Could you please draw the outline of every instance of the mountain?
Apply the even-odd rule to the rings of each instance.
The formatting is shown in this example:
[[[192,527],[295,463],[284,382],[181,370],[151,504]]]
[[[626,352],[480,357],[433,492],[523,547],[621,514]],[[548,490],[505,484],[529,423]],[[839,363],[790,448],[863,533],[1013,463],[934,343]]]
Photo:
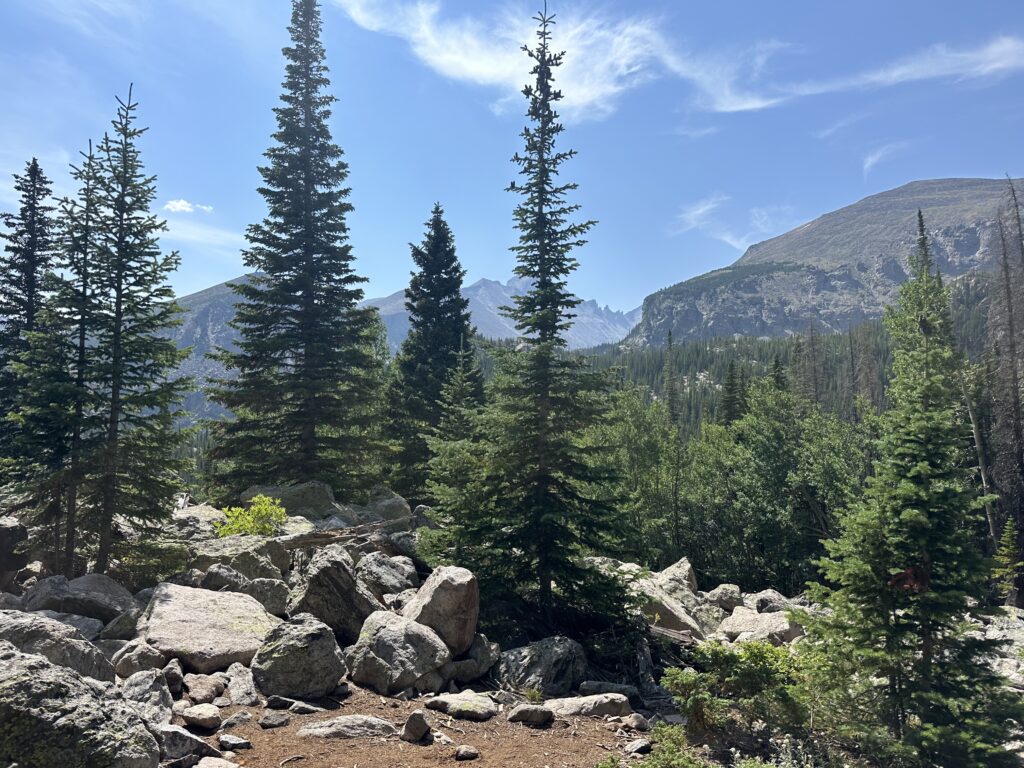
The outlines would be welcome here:
[[[228,283],[223,283],[177,299],[185,311],[180,325],[173,330],[172,335],[179,348],[190,347],[192,352],[180,367],[181,372],[200,382],[225,373],[218,364],[206,358],[207,353],[219,347],[233,348],[236,334],[229,326],[236,298]],[[514,326],[501,314],[500,307],[512,304],[514,296],[523,292],[527,286],[524,281],[514,278],[505,283],[482,279],[464,288],[463,293],[468,299],[474,325],[482,336],[490,338],[511,338],[517,335]],[[569,347],[574,349],[585,348],[621,341],[640,318],[640,309],[622,312],[599,306],[596,301],[590,300],[582,303],[576,310],[577,317],[567,335]],[[365,300],[364,304],[377,308],[386,327],[389,347],[395,352],[410,329],[403,290],[385,297]],[[207,402],[201,393],[195,391],[186,398],[185,409],[195,415],[215,415],[216,408]]]
[[[1006,195],[1007,180],[979,179],[944,179],[913,182],[872,196],[818,218],[777,237],[751,246],[734,264],[660,290],[644,299],[641,319],[622,344],[628,347],[663,346],[670,329],[677,340],[739,335],[776,336],[803,332],[812,324],[822,332],[839,331],[881,315],[883,308],[895,299],[898,285],[907,279],[906,264],[916,240],[916,210],[922,209],[936,262],[944,274],[955,277],[992,268],[997,248],[996,214]]]

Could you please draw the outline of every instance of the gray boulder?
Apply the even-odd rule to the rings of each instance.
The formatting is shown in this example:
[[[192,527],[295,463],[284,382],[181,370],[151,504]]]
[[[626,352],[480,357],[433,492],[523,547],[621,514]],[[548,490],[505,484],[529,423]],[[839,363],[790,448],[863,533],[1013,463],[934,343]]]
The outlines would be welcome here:
[[[407,719],[403,726],[399,735],[402,740],[411,743],[418,743],[423,741],[430,732],[430,726],[426,718],[423,710],[414,710]]]
[[[173,697],[177,698],[181,695],[183,688],[184,673],[179,659],[171,659],[162,670],[169,689]]]
[[[755,610],[759,613],[773,613],[787,610],[790,606],[790,601],[779,592],[773,589],[766,589],[748,596],[743,601],[744,605]]]
[[[723,621],[717,631],[732,642],[767,641],[775,645],[781,645],[791,642],[804,634],[803,628],[789,618],[785,612],[758,613],[750,608],[742,606],[735,608],[732,614]]]
[[[193,548],[193,553],[188,566],[206,573],[214,564],[227,565],[248,579],[263,578],[281,579],[290,566],[290,556],[281,543],[271,538],[247,535],[234,535],[197,543]]]
[[[23,610],[23,597],[4,591],[0,591],[0,610]]]
[[[207,570],[200,583],[201,588],[217,591],[241,591],[249,583],[249,579],[229,565],[217,562],[211,565]]]
[[[582,683],[578,688],[580,696],[586,696],[609,693],[614,693],[621,694],[627,697],[632,707],[643,707],[643,699],[637,687],[632,685],[590,680]]]
[[[426,700],[426,708],[438,711],[456,718],[480,722],[488,720],[497,715],[497,707],[490,697],[469,690],[454,694],[445,694]]]
[[[467,569],[455,566],[442,566],[434,570],[412,600],[403,608],[402,615],[435,630],[456,656],[466,652],[472,644],[475,636],[479,614],[479,587],[475,576]]]
[[[219,756],[220,752],[216,750],[201,738],[191,733],[181,726],[168,724],[149,725],[160,744],[161,759],[169,761],[181,759],[192,755],[203,756]]]
[[[397,730],[392,723],[375,717],[363,715],[344,715],[329,720],[314,723],[304,726],[297,731],[297,736],[307,738],[323,738],[340,739],[389,737],[397,735]]]
[[[678,561],[652,576],[656,584],[677,600],[685,604],[689,601],[686,595],[695,595],[698,590],[698,585],[695,571],[688,558],[684,557]]]
[[[545,706],[530,704],[520,704],[512,709],[508,714],[507,721],[514,723],[523,723],[527,725],[538,727],[547,725],[554,721],[555,715],[551,709]]]
[[[156,587],[152,598],[139,623],[139,636],[167,657],[180,659],[186,670],[202,673],[225,669],[235,662],[248,664],[270,632],[281,620],[268,614],[260,603],[248,595],[230,592],[216,592],[162,583]]]
[[[210,730],[217,728],[221,724],[222,720],[219,709],[214,705],[210,703],[203,703],[188,707],[181,711],[180,715],[187,725]]]
[[[734,584],[721,584],[707,593],[706,598],[707,602],[716,605],[727,613],[731,613],[736,607],[743,604],[743,596],[740,587]]]
[[[283,581],[276,579],[257,578],[250,581],[238,591],[249,595],[261,603],[269,614],[281,617],[286,615],[289,596],[289,589],[287,584]]]
[[[121,691],[124,698],[148,724],[171,723],[173,701],[163,673],[159,670],[147,670],[136,673],[124,681]]]
[[[258,688],[266,695],[277,695],[300,699],[325,697],[332,692],[346,672],[345,663],[332,629],[309,614],[304,613],[293,616],[270,632],[252,660],[251,669],[253,678]]]
[[[364,621],[374,612],[382,608],[381,604],[374,596],[357,578],[352,559],[340,544],[334,544],[317,551],[291,591],[288,608],[289,616],[307,612],[332,628],[340,643],[353,643],[358,637]]]
[[[385,611],[378,611],[368,617],[355,644],[346,649],[346,659],[351,680],[385,695],[393,695],[421,683],[422,679],[436,671],[451,659],[451,655],[444,643],[433,630],[410,619]],[[439,686],[436,681],[423,681],[421,690],[434,689]]]
[[[159,746],[139,716],[127,703],[102,696],[95,687],[71,669],[53,664],[39,655],[21,653],[10,644],[0,643],[0,740],[0,764],[36,768],[156,768],[160,758]]]
[[[470,648],[462,658],[450,662],[443,667],[441,672],[446,681],[453,681],[460,684],[472,682],[485,676],[499,660],[501,655],[500,646],[496,643],[489,642],[485,635],[477,634]]]
[[[164,654],[141,639],[136,639],[125,644],[120,650],[115,653],[111,659],[118,677],[127,678],[140,671],[152,669],[159,669],[165,666],[168,660]]]
[[[228,680],[227,693],[233,703],[240,706],[256,706],[260,701],[256,689],[251,669],[237,662],[231,665],[227,671]]]
[[[419,587],[420,582],[414,563],[410,558],[402,556],[389,556],[383,552],[370,552],[359,560],[356,570],[358,577],[377,598],[382,600],[386,594],[398,594],[407,589]]]
[[[225,691],[226,683],[219,676],[189,673],[184,675],[183,682],[184,688],[187,692],[190,700],[195,704],[211,703]]]
[[[543,705],[553,711],[556,716],[566,717],[570,716],[589,717],[624,716],[631,713],[632,709],[626,696],[619,693],[603,693],[593,695],[546,700]]]
[[[132,595],[122,586],[106,575],[93,573],[68,581],[64,576],[54,576],[39,580],[25,595],[24,609],[28,611],[47,610],[84,616],[101,620],[105,623],[111,621],[120,614],[134,607]]]
[[[393,521],[405,520],[411,518],[412,512],[410,506],[406,500],[386,487],[378,487],[374,489],[373,497],[367,505],[367,511],[371,515],[382,520]]]
[[[14,611],[0,611],[0,640],[7,641],[17,649],[27,654],[38,654],[54,664],[71,669],[84,676],[107,682],[115,680],[114,668],[101,651],[85,639],[74,627],[37,614]]]
[[[132,640],[137,634],[137,623],[142,611],[137,605],[119,615],[105,626],[99,635],[102,639],[125,640]]]
[[[565,637],[555,636],[504,652],[499,660],[497,676],[503,685],[516,690],[536,690],[547,696],[561,696],[576,690],[585,679],[587,664],[584,650],[578,642]]]
[[[79,615],[59,612],[49,610],[33,611],[33,613],[66,624],[78,630],[81,635],[87,640],[92,641],[97,639],[101,634],[105,624],[101,620]]]

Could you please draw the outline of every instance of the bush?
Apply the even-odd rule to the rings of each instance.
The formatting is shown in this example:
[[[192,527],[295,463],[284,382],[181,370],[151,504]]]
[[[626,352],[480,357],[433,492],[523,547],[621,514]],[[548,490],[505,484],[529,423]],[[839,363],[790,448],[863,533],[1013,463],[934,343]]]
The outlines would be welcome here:
[[[225,509],[226,521],[222,523],[215,523],[216,533],[221,537],[239,534],[266,536],[274,535],[285,522],[287,518],[286,510],[280,505],[280,500],[263,495],[256,495],[246,507],[234,507]]]
[[[701,757],[690,743],[685,730],[681,727],[658,724],[653,730],[652,734],[653,750],[643,764],[644,768],[718,768],[715,764]]]

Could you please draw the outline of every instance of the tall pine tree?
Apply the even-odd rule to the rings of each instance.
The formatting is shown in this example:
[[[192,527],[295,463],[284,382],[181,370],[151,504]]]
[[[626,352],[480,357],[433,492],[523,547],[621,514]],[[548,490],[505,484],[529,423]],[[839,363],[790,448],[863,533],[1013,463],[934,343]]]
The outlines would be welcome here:
[[[369,483],[365,464],[375,442],[370,429],[378,360],[373,349],[375,327],[373,310],[358,308],[365,279],[355,274],[346,218],[352,209],[345,184],[349,172],[340,148],[333,142],[328,123],[335,97],[330,94],[318,1],[294,0],[289,30],[292,44],[284,49],[287,65],[273,146],[265,153],[270,163],[259,169],[264,183],[259,189],[269,209],[262,223],[249,226],[244,263],[257,273],[232,287],[239,297],[233,326],[240,334],[237,353],[222,351],[220,358],[238,376],[217,382],[213,398],[233,412],[235,418],[219,426],[215,457],[220,459],[220,481],[234,494],[253,484],[294,483],[312,479],[325,481],[341,492]]]
[[[173,411],[188,382],[170,375],[185,355],[164,332],[178,322],[179,310],[166,279],[181,261],[177,253],[162,254],[157,238],[167,226],[149,211],[156,194],[154,177],[145,175],[137,142],[146,129],[137,127],[131,87],[126,100],[119,100],[112,133],[105,135],[99,146],[99,191],[101,218],[95,252],[97,319],[91,353],[95,366],[94,390],[102,426],[97,464],[87,481],[95,512],[90,523],[99,540],[94,569],[104,573],[110,562],[114,540],[115,516],[137,526],[166,516],[178,484],[174,452],[182,437],[175,427]]]
[[[433,209],[422,245],[411,245],[412,257],[418,268],[412,275],[405,302],[409,315],[411,328],[393,364],[393,375],[388,390],[389,437],[399,445],[392,477],[393,489],[415,502],[425,502],[427,467],[430,453],[425,435],[439,424],[442,412],[441,399],[442,390],[459,363],[460,349],[469,343],[473,333],[467,299],[460,293],[465,272],[457,259],[453,236],[438,202]],[[478,400],[482,400],[482,388],[477,390]]]
[[[962,766],[980,767],[1015,764],[1003,746],[1019,728],[1022,711],[989,664],[996,643],[969,629],[963,619],[981,615],[990,570],[978,544],[982,502],[973,484],[967,450],[970,438],[962,413],[960,385],[963,361],[955,346],[947,291],[929,253],[923,220],[919,213],[918,248],[911,263],[913,278],[901,287],[898,304],[884,319],[895,346],[890,410],[883,417],[876,464],[864,500],[842,517],[840,537],[826,543],[828,555],[821,563],[829,588],[817,587],[814,596],[832,610],[811,619],[809,652],[821,653],[823,674],[814,682],[837,696],[814,696],[829,703],[821,715],[835,719],[857,745],[885,755],[886,764]]]
[[[520,240],[512,249],[517,258],[516,275],[529,281],[530,289],[506,310],[522,335],[517,349],[502,353],[483,424],[483,473],[465,492],[477,505],[448,508],[467,564],[474,568],[498,610],[508,619],[517,607],[536,609],[544,623],[570,623],[573,611],[598,610],[594,573],[582,560],[582,556],[607,544],[617,519],[606,500],[598,496],[607,478],[593,454],[601,449],[582,447],[583,432],[599,417],[604,405],[603,379],[589,369],[586,359],[565,355],[565,335],[579,301],[567,288],[566,280],[578,265],[572,254],[594,222],[572,222],[580,206],[567,201],[576,184],[559,181],[560,167],[576,153],[555,146],[563,129],[554,108],[563,95],[554,87],[554,73],[564,56],[551,50],[552,17],[545,12],[538,14],[537,46],[523,48],[533,62],[534,83],[524,88],[530,123],[522,132],[526,150],[513,158],[523,179],[508,188],[522,198],[513,213]]]
[[[0,216],[6,231],[0,234],[5,243],[0,259],[0,409],[5,415],[18,407],[20,393],[24,391],[10,365],[28,348],[27,334],[36,330],[38,317],[43,308],[45,276],[53,264],[56,249],[51,184],[36,159],[32,158],[27,164],[24,174],[14,176],[14,188],[19,197],[18,211]],[[0,416],[0,457],[12,453],[16,429],[14,421]]]

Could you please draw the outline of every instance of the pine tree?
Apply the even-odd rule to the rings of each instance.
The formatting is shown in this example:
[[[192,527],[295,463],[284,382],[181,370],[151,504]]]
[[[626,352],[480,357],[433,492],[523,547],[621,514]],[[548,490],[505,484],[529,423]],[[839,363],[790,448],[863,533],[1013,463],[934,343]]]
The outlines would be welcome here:
[[[662,389],[664,401],[666,403],[671,424],[678,428],[681,418],[681,411],[679,385],[675,373],[674,347],[672,329],[668,330],[664,356]]]
[[[565,337],[579,301],[567,288],[566,281],[578,264],[571,251],[581,245],[593,222],[572,222],[579,206],[566,201],[577,185],[559,181],[560,168],[575,152],[556,149],[556,140],[563,130],[554,107],[562,95],[554,86],[553,75],[563,56],[550,50],[552,17],[543,12],[538,15],[537,46],[524,49],[533,61],[534,84],[524,87],[530,123],[522,133],[526,150],[513,158],[524,181],[512,183],[508,189],[522,197],[513,214],[520,239],[512,249],[517,258],[516,275],[529,281],[530,289],[505,310],[522,334],[516,350],[502,352],[483,426],[483,476],[473,483],[481,499],[475,508],[442,510],[453,516],[467,564],[474,569],[493,602],[492,609],[508,619],[523,609],[536,610],[549,627],[557,620],[564,626],[589,608],[597,612],[603,592],[581,556],[607,544],[617,522],[608,502],[596,495],[607,479],[592,450],[581,447],[582,434],[604,412],[604,378],[590,371],[584,358],[565,356]]]
[[[19,393],[24,391],[9,365],[28,349],[26,334],[36,331],[37,319],[44,306],[44,286],[46,275],[53,263],[56,251],[51,184],[34,157],[27,163],[24,174],[14,176],[14,188],[19,196],[18,211],[0,216],[7,231],[0,234],[0,238],[6,241],[0,260],[0,412],[7,414],[19,407]],[[0,456],[8,455],[13,449],[12,442],[15,438],[14,422],[0,416]]]
[[[746,402],[745,385],[740,372],[734,361],[729,361],[726,378],[722,388],[719,410],[719,421],[724,424],[730,424],[738,420],[745,413]]]
[[[410,245],[413,259],[418,268],[412,275],[406,298],[411,327],[393,364],[394,374],[388,389],[388,436],[399,445],[391,480],[394,490],[414,502],[425,501],[427,466],[430,454],[425,435],[439,423],[442,411],[440,401],[442,390],[458,363],[460,348],[469,341],[473,333],[467,299],[460,293],[465,272],[457,259],[453,236],[438,202],[434,207],[422,245]],[[478,400],[482,400],[482,386],[478,391]]]
[[[235,419],[220,425],[213,456],[219,460],[220,481],[234,494],[253,484],[287,484],[310,480],[326,481],[341,493],[371,483],[366,467],[375,446],[371,426],[378,360],[374,353],[374,311],[359,307],[364,279],[355,273],[346,217],[352,210],[346,185],[348,167],[331,135],[328,123],[335,98],[330,93],[318,1],[294,0],[289,31],[292,44],[284,49],[287,65],[273,146],[265,153],[270,165],[260,168],[268,213],[262,223],[249,226],[244,262],[257,273],[232,287],[240,299],[232,325],[239,333],[238,352],[221,351],[219,359],[238,376],[217,381],[212,397],[232,412]]]
[[[966,450],[969,438],[960,405],[961,357],[955,347],[947,293],[929,252],[923,220],[919,213],[917,251],[911,262],[913,278],[901,287],[898,305],[885,319],[895,347],[890,409],[883,417],[878,459],[863,502],[854,506],[841,520],[841,536],[826,543],[828,555],[820,565],[830,588],[818,586],[812,594],[832,611],[809,619],[811,652],[822,653],[822,674],[814,683],[837,693],[842,705],[832,699],[826,717],[836,718],[859,746],[885,755],[886,760],[914,765],[991,766],[1014,764],[1003,746],[1018,728],[1022,711],[989,665],[997,643],[970,632],[963,619],[981,615],[989,568],[977,543],[981,501],[973,485]]]
[[[1010,597],[1016,588],[1016,583],[1021,571],[1024,567],[1024,561],[1020,560],[1018,545],[1018,532],[1014,517],[1008,517],[999,538],[995,556],[996,566],[993,570],[993,579],[1002,598]]]
[[[95,362],[95,390],[103,423],[96,473],[88,479],[96,513],[90,524],[100,537],[94,569],[103,573],[109,565],[114,541],[114,515],[135,525],[166,517],[177,485],[175,451],[181,440],[172,411],[189,383],[170,374],[185,356],[164,333],[178,322],[179,309],[165,278],[180,264],[178,253],[162,254],[157,237],[167,226],[149,211],[156,194],[154,177],[145,174],[136,140],[146,131],[135,125],[137,106],[130,87],[127,100],[120,100],[112,134],[105,135],[99,146],[101,221],[96,253],[96,299],[100,304],[91,354]]]

